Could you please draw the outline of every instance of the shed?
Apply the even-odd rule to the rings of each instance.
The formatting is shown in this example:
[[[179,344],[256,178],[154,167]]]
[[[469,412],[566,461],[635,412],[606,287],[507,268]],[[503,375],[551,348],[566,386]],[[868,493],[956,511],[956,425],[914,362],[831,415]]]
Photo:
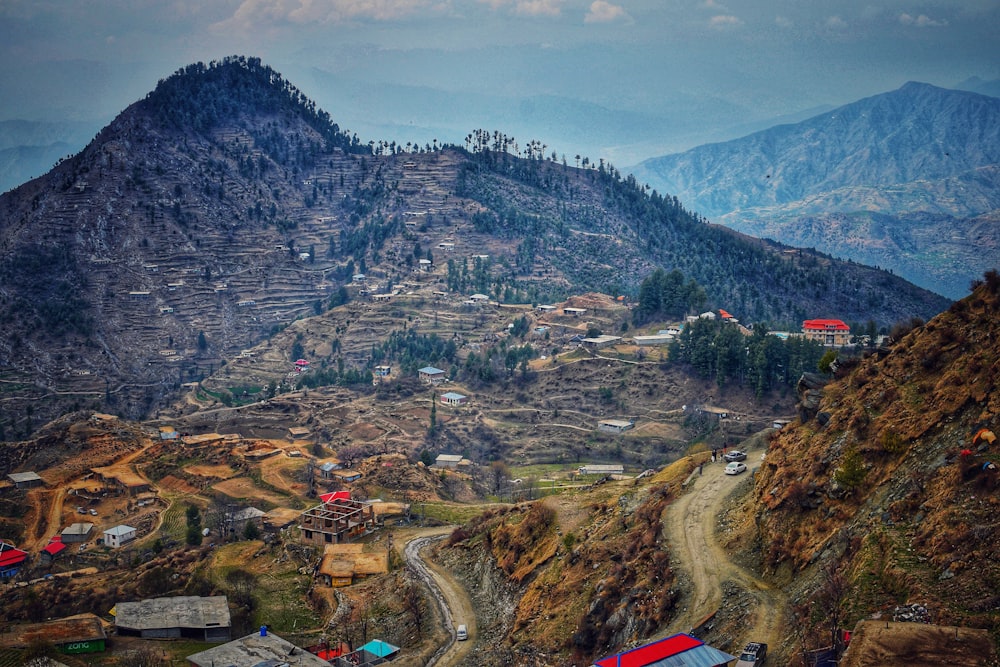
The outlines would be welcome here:
[[[18,489],[25,489],[37,487],[44,485],[44,481],[37,473],[28,471],[30,472],[10,473],[8,474],[8,478],[13,482]]]
[[[581,342],[589,348],[596,349],[602,349],[617,343],[621,340],[622,337],[603,334],[595,337],[585,337]]]
[[[724,667],[737,658],[736,657],[706,644],[699,639],[688,634],[680,633],[655,642],[597,660],[593,663],[593,667]]]
[[[231,621],[227,598],[223,596],[200,597],[196,596],[172,597],[148,599],[135,602],[118,602],[115,606],[115,621],[117,632],[122,635],[150,638],[189,638],[201,641],[220,642],[229,641]]]
[[[78,654],[100,652],[106,649],[106,634],[101,620],[95,614],[86,613],[34,624],[14,625],[0,637],[0,645],[9,648],[25,649],[40,642],[54,645],[60,652],[67,654]]]
[[[341,481],[342,482],[353,482],[358,480],[363,476],[358,470],[335,470],[331,472],[332,477]]]
[[[108,529],[103,532],[103,543],[112,548],[117,548],[136,539],[137,533],[135,528],[125,525],[119,525]]]
[[[310,434],[310,429],[307,427],[290,427],[288,430],[289,437],[293,440],[302,439],[307,438]]]
[[[336,460],[328,460],[319,464],[317,467],[320,477],[327,479],[332,479],[334,471],[342,469],[342,466],[340,462]]]

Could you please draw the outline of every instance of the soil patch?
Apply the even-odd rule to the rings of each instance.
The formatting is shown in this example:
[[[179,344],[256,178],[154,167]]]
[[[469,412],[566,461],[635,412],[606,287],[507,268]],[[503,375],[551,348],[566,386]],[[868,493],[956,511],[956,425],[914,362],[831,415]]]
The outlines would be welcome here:
[[[249,478],[241,477],[223,481],[212,486],[212,488],[225,494],[235,499],[243,499],[247,500],[260,499],[270,502],[276,505],[283,505],[287,503],[287,498],[259,488]]]

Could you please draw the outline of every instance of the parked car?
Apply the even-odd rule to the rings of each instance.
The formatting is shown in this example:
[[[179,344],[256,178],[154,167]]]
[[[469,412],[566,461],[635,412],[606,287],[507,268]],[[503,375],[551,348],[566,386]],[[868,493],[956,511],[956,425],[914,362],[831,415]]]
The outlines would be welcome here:
[[[463,641],[468,639],[468,635],[467,628],[465,624],[461,624],[457,626],[456,639],[459,641]]]
[[[727,464],[724,471],[728,475],[737,475],[747,470],[747,466],[743,463],[734,461]]]
[[[747,455],[745,452],[738,450],[735,450],[728,452],[724,455],[724,459],[728,462],[739,461],[743,461],[747,459]]]
[[[745,647],[740,655],[735,667],[759,667],[764,664],[767,652],[767,644],[756,642],[750,642]]]

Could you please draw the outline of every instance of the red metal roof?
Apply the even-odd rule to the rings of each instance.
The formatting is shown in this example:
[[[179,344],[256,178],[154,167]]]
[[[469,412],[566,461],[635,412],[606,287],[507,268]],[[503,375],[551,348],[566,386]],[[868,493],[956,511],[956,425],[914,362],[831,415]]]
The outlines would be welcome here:
[[[719,314],[722,319],[732,319],[732,315],[730,314],[725,310],[720,308],[719,310]]]
[[[351,496],[350,491],[336,491],[320,495],[319,498],[324,504],[335,500],[350,500]]]
[[[851,329],[843,321],[836,319],[815,319],[803,321],[803,330],[820,330],[827,331],[831,330],[838,331],[848,331]]]
[[[597,667],[644,667],[658,661],[703,645],[702,641],[690,635],[681,633],[650,644],[633,649],[613,656],[609,656],[594,663]]]
[[[66,549],[67,545],[59,541],[51,541],[47,546],[42,549],[43,552],[47,553],[51,556],[54,556]]]
[[[27,557],[28,553],[5,543],[0,543],[0,569],[5,569],[22,563]]]

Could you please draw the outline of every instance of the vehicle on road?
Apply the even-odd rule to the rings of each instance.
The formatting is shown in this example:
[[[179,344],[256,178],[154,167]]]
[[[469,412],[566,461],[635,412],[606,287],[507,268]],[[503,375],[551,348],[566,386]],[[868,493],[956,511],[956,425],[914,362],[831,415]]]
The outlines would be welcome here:
[[[743,461],[747,459],[747,455],[745,452],[738,450],[735,450],[728,452],[724,455],[724,459],[728,462],[739,461]]]
[[[745,647],[740,655],[735,667],[759,667],[763,665],[766,658],[767,650],[767,644],[758,642],[750,642]]]
[[[743,463],[734,461],[727,464],[724,471],[726,475],[737,475],[742,473],[747,470],[747,466]]]
[[[468,639],[468,633],[466,625],[461,624],[457,626],[456,637],[457,641],[463,641]]]

